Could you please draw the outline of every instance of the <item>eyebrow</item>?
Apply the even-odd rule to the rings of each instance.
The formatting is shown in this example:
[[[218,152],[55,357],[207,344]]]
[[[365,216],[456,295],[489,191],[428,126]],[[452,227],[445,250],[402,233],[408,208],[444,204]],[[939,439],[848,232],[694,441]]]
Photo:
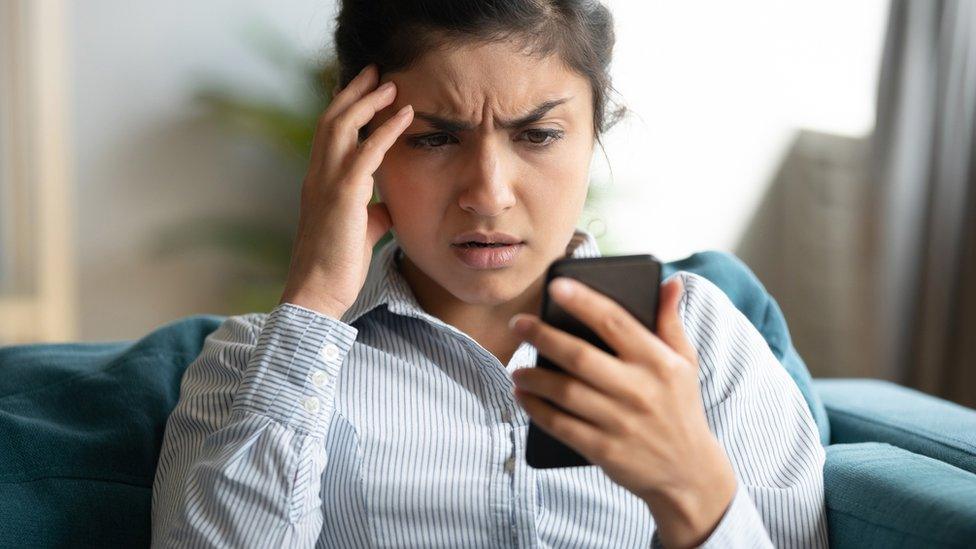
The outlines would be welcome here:
[[[501,128],[511,129],[521,127],[536,122],[544,117],[548,111],[559,105],[572,99],[572,96],[559,99],[545,101],[527,114],[514,120],[494,120]],[[438,116],[428,112],[416,111],[414,117],[425,120],[437,129],[441,131],[452,132],[458,132],[472,129],[476,126],[470,123]]]

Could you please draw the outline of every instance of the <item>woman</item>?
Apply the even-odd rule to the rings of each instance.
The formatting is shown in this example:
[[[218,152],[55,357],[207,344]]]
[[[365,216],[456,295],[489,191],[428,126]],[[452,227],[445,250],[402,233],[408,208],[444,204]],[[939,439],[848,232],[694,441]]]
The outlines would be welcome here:
[[[652,334],[608,298],[582,285],[542,288],[546,267],[557,258],[600,255],[591,233],[574,228],[583,207],[594,145],[612,121],[606,101],[613,36],[611,15],[599,2],[582,0],[345,0],[335,30],[343,87],[320,118],[302,194],[299,226],[284,294],[273,311],[229,317],[208,339],[182,380],[180,399],[168,421],[153,493],[153,538],[155,545],[284,546],[590,546],[627,547],[826,546],[822,472],[824,455],[807,405],[760,335],[714,284],[692,273],[678,272],[663,283],[658,335]],[[591,460],[593,466],[538,470],[524,464],[524,444],[529,418]],[[536,316],[544,290],[601,335],[618,353],[615,357],[540,322]],[[567,375],[530,367],[540,352],[568,369]],[[373,245],[390,229],[395,237],[372,258]],[[383,202],[369,205],[375,187]]]

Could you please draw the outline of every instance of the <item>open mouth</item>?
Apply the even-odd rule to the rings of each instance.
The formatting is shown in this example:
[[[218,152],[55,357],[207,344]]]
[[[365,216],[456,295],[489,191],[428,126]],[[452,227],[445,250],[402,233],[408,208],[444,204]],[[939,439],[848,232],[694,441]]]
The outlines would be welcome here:
[[[469,241],[450,245],[454,248],[454,254],[467,266],[474,269],[495,269],[507,267],[514,265],[517,257],[525,246],[525,242],[511,243],[489,243]]]
[[[513,244],[493,243],[468,242],[466,243],[454,244],[454,246],[464,248],[484,248],[501,247],[510,246]]]

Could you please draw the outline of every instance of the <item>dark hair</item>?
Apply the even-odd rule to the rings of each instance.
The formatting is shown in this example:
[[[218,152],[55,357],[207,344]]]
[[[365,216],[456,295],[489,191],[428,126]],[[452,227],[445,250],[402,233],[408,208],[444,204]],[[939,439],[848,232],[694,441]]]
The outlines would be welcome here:
[[[597,139],[623,116],[627,109],[620,107],[608,113],[609,94],[615,91],[610,83],[609,68],[615,38],[612,15],[598,0],[342,0],[335,31],[335,39],[339,86],[344,87],[368,64],[376,62],[381,74],[407,68],[425,53],[446,43],[514,40],[529,54],[544,56],[554,52],[560,54],[567,65],[590,80],[593,98],[593,129]]]

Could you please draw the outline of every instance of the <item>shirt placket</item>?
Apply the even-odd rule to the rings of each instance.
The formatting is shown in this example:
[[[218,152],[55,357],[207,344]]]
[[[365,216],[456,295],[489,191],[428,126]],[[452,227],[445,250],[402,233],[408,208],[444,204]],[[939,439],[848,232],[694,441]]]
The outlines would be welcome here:
[[[519,347],[508,365],[503,365],[490,353],[468,337],[462,336],[465,344],[485,366],[479,370],[483,375],[487,389],[488,400],[485,404],[488,414],[488,422],[492,435],[492,454],[489,463],[490,492],[489,503],[496,520],[499,547],[538,547],[535,523],[534,496],[535,492],[534,471],[524,461],[525,446],[524,441],[528,427],[528,416],[516,402],[512,393],[511,370],[528,365],[534,365],[535,351],[531,345],[525,344]]]

